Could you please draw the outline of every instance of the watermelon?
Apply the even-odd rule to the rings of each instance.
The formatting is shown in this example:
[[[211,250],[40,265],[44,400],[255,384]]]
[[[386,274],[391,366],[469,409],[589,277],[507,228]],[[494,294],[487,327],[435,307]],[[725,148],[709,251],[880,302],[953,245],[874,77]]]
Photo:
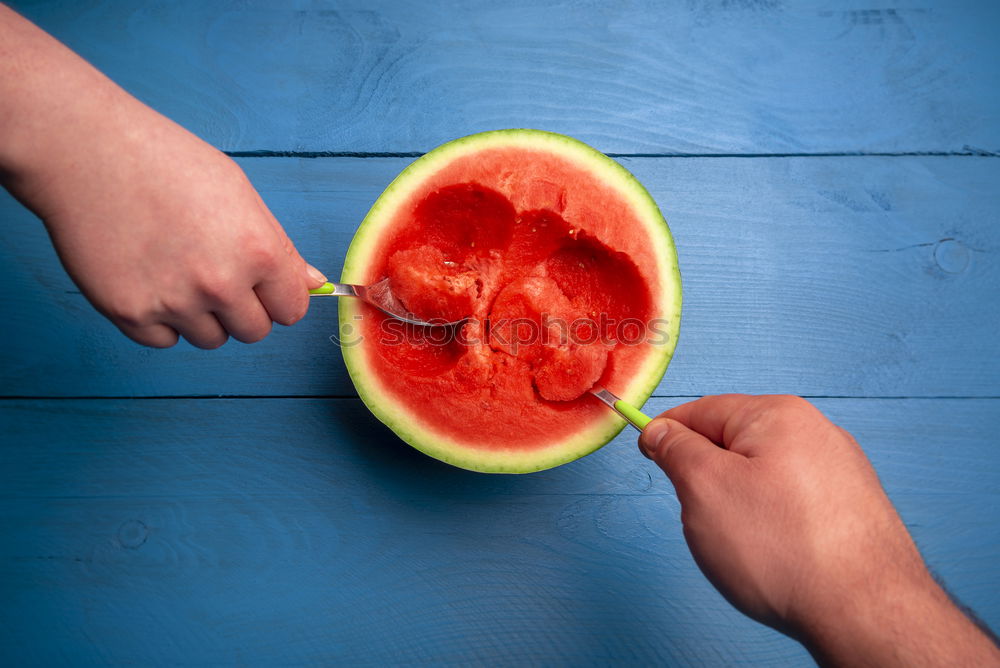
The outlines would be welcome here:
[[[596,382],[640,407],[660,382],[674,350],[679,329],[681,286],[675,249],[669,229],[654,200],[628,171],[609,157],[570,137],[537,130],[516,129],[486,132],[451,141],[415,160],[385,189],[362,222],[348,250],[341,279],[344,283],[371,284],[384,280],[408,310],[426,320],[463,321],[456,327],[419,327],[389,318],[358,299],[340,299],[339,312],[343,355],[352,381],[365,405],[403,440],[426,454],[458,467],[482,472],[523,473],[551,468],[589,454],[611,440],[624,427],[624,420],[587,392]]]

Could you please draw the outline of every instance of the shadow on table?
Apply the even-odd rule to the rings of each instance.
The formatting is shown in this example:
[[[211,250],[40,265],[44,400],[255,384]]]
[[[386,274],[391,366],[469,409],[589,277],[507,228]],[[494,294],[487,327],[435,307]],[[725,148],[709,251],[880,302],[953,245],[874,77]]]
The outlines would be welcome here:
[[[626,431],[600,452],[552,470],[521,476],[480,474],[455,468],[426,456],[403,442],[356,400],[336,400],[328,418],[330,447],[338,450],[345,468],[341,475],[353,477],[365,505],[349,521],[365,528],[353,534],[353,549],[366,555],[356,566],[366,574],[351,605],[364,613],[372,601],[400,596],[389,615],[404,639],[431,632],[463,639],[460,645],[477,646],[501,638],[531,638],[544,629],[535,646],[576,663],[611,663],[622,656],[634,656],[642,664],[697,655],[707,630],[732,621],[732,612],[704,601],[718,601],[690,558],[680,529],[676,497],[667,481],[635,451],[634,434]]]
[[[468,500],[500,495],[530,494],[544,486],[537,478],[545,473],[528,476],[477,473],[449,465],[422,453],[403,441],[358,402],[345,411],[338,411],[339,429],[346,438],[341,438],[337,446],[350,449],[359,468],[385,488],[402,496],[434,497],[444,500]]]

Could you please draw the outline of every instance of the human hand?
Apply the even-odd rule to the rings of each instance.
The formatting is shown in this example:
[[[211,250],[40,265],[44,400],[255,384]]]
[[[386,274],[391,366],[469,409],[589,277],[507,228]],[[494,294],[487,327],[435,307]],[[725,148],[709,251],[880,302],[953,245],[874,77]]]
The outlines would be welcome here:
[[[854,439],[801,397],[725,395],[705,398],[673,408],[649,424],[640,436],[640,449],[665,471],[675,486],[681,505],[684,534],[695,560],[708,578],[737,609],[800,640],[823,663],[857,665],[978,665],[1000,661],[996,647],[951,602],[947,594],[936,584],[863,452]]]
[[[303,317],[309,305],[308,290],[325,282],[321,273],[307,265],[238,166],[230,158],[128,95],[105,77],[29,23],[0,6],[0,35],[11,46],[9,51],[0,50],[0,66],[14,63],[0,80],[0,120],[5,121],[0,169],[6,186],[43,220],[67,271],[93,305],[129,337],[147,346],[170,347],[180,335],[199,348],[216,348],[231,336],[243,342],[258,341],[269,333],[272,321],[289,326]]]
[[[130,137],[107,137],[97,154],[90,152],[85,170],[70,164],[48,164],[18,192],[44,220],[65,268],[91,303],[129,337],[146,346],[167,347],[177,343],[178,333],[198,348],[216,348],[231,336],[243,342],[259,341],[269,333],[272,321],[289,326],[303,317],[309,305],[308,289],[324,283],[322,273],[314,275],[240,169],[231,159],[163,118],[142,113]]]

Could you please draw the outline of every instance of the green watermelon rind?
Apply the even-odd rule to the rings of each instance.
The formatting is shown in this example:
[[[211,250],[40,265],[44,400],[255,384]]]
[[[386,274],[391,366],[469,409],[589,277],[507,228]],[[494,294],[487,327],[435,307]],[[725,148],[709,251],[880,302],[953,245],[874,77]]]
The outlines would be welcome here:
[[[663,250],[656,258],[667,263],[659,271],[662,282],[661,305],[667,306],[657,310],[657,316],[668,319],[669,340],[646,359],[645,368],[620,395],[635,406],[641,406],[658,386],[672,358],[679,336],[681,303],[681,279],[674,242],[667,223],[651,195],[625,167],[597,150],[571,137],[546,131],[530,129],[509,129],[478,133],[450,141],[415,160],[388,185],[362,221],[346,255],[341,282],[354,283],[366,280],[367,259],[379,241],[379,223],[389,222],[382,212],[392,212],[436,167],[466,152],[506,145],[522,145],[528,148],[552,150],[585,166],[632,199],[632,204],[641,220],[653,224],[646,232],[662,234]],[[378,386],[374,375],[367,370],[363,346],[342,345],[342,352],[348,372],[362,401],[376,417],[412,447],[432,457],[457,467],[483,473],[530,473],[552,468],[591,454],[615,438],[627,423],[609,408],[606,418],[592,424],[585,430],[560,444],[537,450],[505,450],[470,448],[434,431],[433,425],[420,425],[418,416],[400,406]],[[362,313],[359,300],[341,299],[339,303],[340,341],[350,341],[353,334],[352,321]]]

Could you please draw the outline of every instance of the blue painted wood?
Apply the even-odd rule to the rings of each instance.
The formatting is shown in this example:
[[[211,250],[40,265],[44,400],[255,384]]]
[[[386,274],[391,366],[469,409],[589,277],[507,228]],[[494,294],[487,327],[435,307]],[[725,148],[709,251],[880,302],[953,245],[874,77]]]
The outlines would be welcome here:
[[[573,135],[613,152],[764,153],[851,151],[1000,151],[1000,43],[996,38],[1000,4],[975,0],[898,0],[890,4],[702,0],[671,4],[645,0],[609,3],[536,1],[448,3],[398,2],[394,0],[169,2],[94,1],[69,3],[18,1],[13,5],[84,55],[133,93],[220,147],[229,150],[424,151],[448,139],[477,131],[507,127],[540,127]]]
[[[0,197],[0,396],[166,396],[162,399],[0,400],[0,664],[96,664],[483,663],[491,665],[803,665],[809,658],[796,644],[739,616],[702,578],[684,547],[673,489],[635,450],[631,433],[591,457],[553,471],[523,477],[479,476],[438,464],[400,443],[353,398],[183,399],[177,395],[354,395],[329,335],[337,328],[332,309],[314,309],[305,322],[250,347],[232,343],[217,351],[142,349],[124,340],[85,303],[60,268],[40,226],[5,194]],[[1000,5],[969,0],[899,0],[891,6],[766,1],[421,3],[301,0],[145,3],[18,1],[14,4],[141,98],[227,151],[420,152],[461,134],[498,127],[531,126],[569,133],[611,153],[999,153],[1000,149],[1000,46],[995,37]],[[733,390],[851,397],[815,402],[860,439],[934,571],[993,628],[1000,626],[1000,483],[1000,357],[998,164],[994,158],[623,159],[659,200],[677,237],[685,281],[684,327],[676,358],[648,410],[658,412],[690,395]],[[305,256],[335,275],[358,219],[408,159],[274,159],[240,160]]]
[[[623,161],[649,188],[669,219],[679,248],[685,300],[680,345],[658,395],[694,395],[728,391],[797,393],[818,396],[1000,396],[1000,360],[994,343],[1000,327],[1000,228],[994,222],[1000,206],[1000,161],[989,158],[851,158],[775,159],[627,159]],[[169,351],[146,350],[128,341],[89,307],[60,268],[42,227],[12,199],[0,197],[0,302],[5,305],[5,326],[0,329],[0,394],[11,396],[254,394],[258,395],[354,395],[338,350],[327,337],[338,330],[332,301],[314,303],[305,321],[249,347],[232,341],[218,351],[199,351],[183,345]],[[409,159],[249,159],[240,161],[306,258],[336,276],[355,227],[376,197]]]
[[[678,504],[668,481],[637,452],[630,432],[594,455],[556,470],[525,476],[493,476],[464,472],[436,462],[405,446],[369,415],[358,400],[272,399],[0,401],[0,557],[0,655],[10,665],[69,662],[163,664],[186,662],[267,665],[305,662],[550,664],[803,665],[808,658],[796,644],[740,616],[702,579],[680,535]],[[1000,624],[999,571],[1000,462],[994,440],[1000,425],[1000,400],[913,400],[829,399],[816,401],[820,408],[859,438],[932,567],[955,593],[995,627]],[[656,413],[681,400],[656,400],[646,407]]]

